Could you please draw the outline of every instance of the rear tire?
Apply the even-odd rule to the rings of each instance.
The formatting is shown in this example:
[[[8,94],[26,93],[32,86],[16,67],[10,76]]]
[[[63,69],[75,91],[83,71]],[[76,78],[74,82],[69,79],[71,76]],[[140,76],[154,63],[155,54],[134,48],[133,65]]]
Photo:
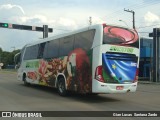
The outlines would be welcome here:
[[[59,95],[64,96],[68,95],[67,94],[67,93],[64,77],[63,79],[62,77],[58,79],[58,82],[57,86]]]

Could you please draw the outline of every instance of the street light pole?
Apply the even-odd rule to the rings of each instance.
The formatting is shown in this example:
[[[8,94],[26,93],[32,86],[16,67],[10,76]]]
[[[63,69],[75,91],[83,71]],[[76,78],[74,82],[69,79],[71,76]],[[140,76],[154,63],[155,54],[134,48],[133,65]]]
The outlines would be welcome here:
[[[135,12],[133,10],[129,10],[128,8],[128,10],[124,9],[124,11],[129,12],[131,12],[133,15],[133,29],[135,29]]]

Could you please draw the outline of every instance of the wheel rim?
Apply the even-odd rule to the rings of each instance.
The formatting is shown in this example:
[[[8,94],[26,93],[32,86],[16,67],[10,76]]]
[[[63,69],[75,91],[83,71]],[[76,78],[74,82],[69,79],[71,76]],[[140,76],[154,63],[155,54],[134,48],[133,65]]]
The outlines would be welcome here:
[[[60,81],[59,85],[59,89],[60,93],[63,93],[65,88],[64,89],[64,85],[62,81]]]

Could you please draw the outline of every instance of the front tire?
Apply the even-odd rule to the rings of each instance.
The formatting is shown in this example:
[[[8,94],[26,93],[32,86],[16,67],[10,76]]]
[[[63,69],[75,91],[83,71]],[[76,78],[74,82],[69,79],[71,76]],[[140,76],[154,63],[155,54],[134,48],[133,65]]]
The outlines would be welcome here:
[[[23,76],[23,81],[25,86],[29,86],[30,85],[26,80],[26,76]]]
[[[58,81],[58,87],[57,85],[59,95],[64,96],[68,95],[67,94],[67,92],[64,78],[59,78]]]

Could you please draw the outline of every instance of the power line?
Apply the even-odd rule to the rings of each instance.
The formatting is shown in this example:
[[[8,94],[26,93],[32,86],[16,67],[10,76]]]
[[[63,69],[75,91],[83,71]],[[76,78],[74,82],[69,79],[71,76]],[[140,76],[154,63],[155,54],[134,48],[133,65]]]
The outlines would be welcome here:
[[[128,6],[128,8],[132,8],[134,10],[140,9],[146,7],[157,4],[160,4],[160,1],[150,0],[150,1],[138,3],[138,2],[135,4]],[[107,20],[109,20],[121,15],[125,14],[123,10],[124,9],[121,9],[114,11],[108,15],[106,15],[100,18],[103,20],[107,18]],[[89,24],[84,24],[87,25]]]
[[[136,9],[140,9],[145,7],[154,5],[160,3],[160,1],[153,1],[155,0],[147,2],[147,4],[144,4],[138,5],[132,8],[135,10]]]
[[[151,27],[155,26],[160,25],[160,24],[154,24],[156,25],[152,25],[139,27],[136,29],[141,29],[149,27]]]
[[[151,33],[149,32],[137,32],[140,33]]]
[[[135,10],[139,9],[149,6],[156,4],[160,4],[160,1],[151,0],[153,1],[149,1],[145,3],[143,2],[135,4],[128,6],[128,8],[132,8],[133,10],[137,9]],[[117,17],[117,13],[119,17],[121,15],[125,13],[121,10],[123,9],[119,9],[119,10],[113,12],[108,15],[106,15],[103,17],[101,18],[103,19],[107,17],[108,19],[112,19],[116,17]],[[114,15],[113,16],[113,14],[114,14]]]

